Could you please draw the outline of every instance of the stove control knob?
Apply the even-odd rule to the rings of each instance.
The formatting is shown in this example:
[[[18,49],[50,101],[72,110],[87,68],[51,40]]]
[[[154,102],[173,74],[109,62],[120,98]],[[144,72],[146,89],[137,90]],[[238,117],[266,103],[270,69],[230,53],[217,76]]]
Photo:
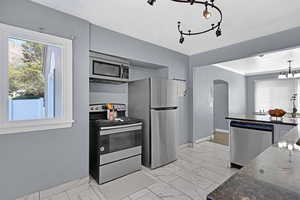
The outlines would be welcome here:
[[[100,147],[100,152],[102,152],[106,149],[103,147],[104,146]]]

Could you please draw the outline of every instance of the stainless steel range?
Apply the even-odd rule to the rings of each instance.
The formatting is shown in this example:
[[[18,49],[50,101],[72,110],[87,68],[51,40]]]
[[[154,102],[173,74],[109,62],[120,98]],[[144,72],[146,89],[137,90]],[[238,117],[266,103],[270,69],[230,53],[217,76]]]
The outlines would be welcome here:
[[[108,115],[106,105],[104,104],[90,105],[90,173],[95,180],[100,184],[110,181],[136,171],[141,169],[141,145],[142,123],[140,120],[126,117],[126,105],[122,104],[113,104],[113,110],[117,113],[117,118],[114,120],[107,120]]]

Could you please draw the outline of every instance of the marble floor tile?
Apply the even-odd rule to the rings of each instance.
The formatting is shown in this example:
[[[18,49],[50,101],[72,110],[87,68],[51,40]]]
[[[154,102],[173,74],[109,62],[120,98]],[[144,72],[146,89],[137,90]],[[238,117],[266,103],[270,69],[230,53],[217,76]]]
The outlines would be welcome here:
[[[39,192],[40,194],[40,200],[43,200],[47,198],[56,194],[60,194],[60,193],[65,191],[76,187],[83,184],[88,184],[89,182],[89,177],[85,177],[77,180],[71,181],[70,181],[60,185],[53,187],[49,189],[44,190]]]
[[[84,193],[91,189],[89,185],[90,184],[82,184],[84,185],[77,186],[73,188],[66,191],[67,194],[69,198],[73,200],[73,199],[75,200],[79,199],[80,200],[79,198],[80,194]]]
[[[165,182],[169,182],[179,177],[174,173],[178,170],[180,170],[181,169],[176,166],[172,164],[171,165],[173,166],[168,167],[170,166],[163,166],[163,167],[148,171],[153,175],[153,176]]]
[[[181,196],[169,197],[164,197],[161,199],[166,200],[192,200],[189,196],[185,195],[179,195]]]
[[[170,186],[169,184],[163,183],[157,183],[153,185],[147,188],[158,196],[162,198],[165,197],[174,197],[178,196],[183,195],[183,193]]]
[[[28,195],[25,196],[17,199],[15,200],[39,200],[39,193],[37,193],[39,192]]]
[[[148,189],[144,189],[134,194],[129,196],[130,199],[133,200],[160,200],[160,198],[149,190]]]
[[[79,197],[79,200],[99,200],[99,198],[96,194],[92,189],[93,188],[88,188],[90,189],[84,192],[80,193],[78,197]]]
[[[107,200],[104,195],[101,191],[98,184],[94,181],[95,182],[91,182],[90,185],[91,188],[97,196],[99,200]]]
[[[132,200],[128,197],[124,198],[120,200]]]
[[[188,181],[192,183],[198,187],[199,187],[204,190],[209,188],[210,187],[215,183],[209,179],[198,175],[195,172],[183,170],[179,172],[178,171],[178,176],[179,176],[187,181]]]
[[[54,195],[49,198],[49,200],[71,200],[68,196],[66,192],[62,192],[62,193]]]
[[[199,166],[195,164],[194,164],[191,162],[189,162],[183,159],[178,159],[178,160],[174,162],[174,166],[175,165],[182,169],[192,170],[198,168]]]
[[[178,190],[182,192],[194,200],[203,200],[203,197],[198,193],[196,185],[193,184],[181,178],[179,178],[175,180],[169,183]]]
[[[223,183],[226,179],[230,177],[231,176],[225,175],[221,175],[215,172],[202,167],[200,168],[195,170],[195,173],[196,171],[197,175],[199,175],[208,179],[216,183]]]

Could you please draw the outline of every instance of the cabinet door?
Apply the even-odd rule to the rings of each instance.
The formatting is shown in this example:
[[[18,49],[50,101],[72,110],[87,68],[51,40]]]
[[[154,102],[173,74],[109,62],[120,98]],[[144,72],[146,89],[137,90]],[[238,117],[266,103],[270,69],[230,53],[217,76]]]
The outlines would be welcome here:
[[[274,143],[277,143],[280,139],[281,138],[286,134],[293,128],[296,126],[287,125],[283,125],[277,124],[275,125],[274,126]]]
[[[270,146],[272,145],[272,132],[268,131],[263,131],[250,129],[242,128],[231,127],[230,138],[230,145],[231,163],[237,164],[243,166],[247,165],[249,162],[255,158],[266,149]]]

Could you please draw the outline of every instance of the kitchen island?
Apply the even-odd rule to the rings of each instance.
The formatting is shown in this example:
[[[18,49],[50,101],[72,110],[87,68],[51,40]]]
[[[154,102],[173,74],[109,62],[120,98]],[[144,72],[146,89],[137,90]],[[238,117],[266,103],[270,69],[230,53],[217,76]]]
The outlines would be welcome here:
[[[286,125],[297,126],[300,121],[300,119],[298,118],[294,118],[284,117],[281,119],[276,120],[272,119],[269,115],[248,115],[234,114],[230,114],[226,119],[230,120],[247,121],[257,122],[266,123],[277,124]]]
[[[276,120],[272,119],[269,115],[245,115],[235,114],[231,114],[225,119],[229,120],[229,124],[233,121],[244,122],[255,123],[266,124],[270,124],[274,126],[273,137],[273,143],[274,143],[278,142],[280,138],[284,136],[287,132],[300,123],[300,119],[298,118],[291,118],[285,117],[281,119]]]
[[[291,162],[289,162],[289,150],[286,148],[279,148],[284,143],[295,145],[300,138],[300,129],[296,126],[298,119],[289,119],[278,122],[272,121],[263,116],[251,116],[251,117],[244,116],[244,119],[241,119],[242,115],[237,118],[230,116],[230,120],[249,120],[252,117],[250,120],[255,120],[260,122],[277,124],[287,123],[291,126],[290,122],[294,120],[294,127],[290,130],[274,144],[266,149],[266,150],[253,160],[247,165],[207,196],[207,200],[278,200],[286,199],[291,200],[300,200],[300,152],[298,149],[294,149],[291,155]],[[299,146],[294,146],[294,147],[299,148]]]

